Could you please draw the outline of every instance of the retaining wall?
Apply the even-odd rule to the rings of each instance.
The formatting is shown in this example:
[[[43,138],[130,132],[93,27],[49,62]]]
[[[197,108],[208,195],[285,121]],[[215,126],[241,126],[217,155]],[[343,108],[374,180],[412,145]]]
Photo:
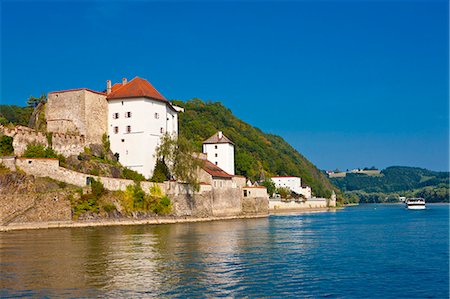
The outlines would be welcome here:
[[[270,200],[269,203],[269,209],[272,210],[287,210],[304,209],[308,209],[327,208],[328,206],[328,199],[324,198],[311,198],[304,202],[297,202],[293,201],[289,202],[284,202],[277,200]]]
[[[242,188],[233,187],[214,188],[208,184],[201,184],[199,192],[194,192],[187,184],[171,181],[160,183],[146,182],[141,182],[141,186],[145,193],[149,193],[150,188],[156,183],[165,194],[169,196],[173,204],[173,211],[178,216],[226,216],[239,215],[245,212],[246,214],[257,213],[266,213],[266,208],[262,207],[267,201],[266,188],[252,188],[259,191],[251,196],[254,200],[247,200],[244,205],[242,198]],[[112,191],[125,190],[127,186],[135,184],[132,180],[95,176],[73,171],[59,166],[59,161],[55,159],[31,158],[15,158],[15,166],[29,174],[42,177],[49,177],[56,180],[83,187],[87,185],[89,177],[101,181],[106,189]],[[258,206],[252,207],[253,203]]]

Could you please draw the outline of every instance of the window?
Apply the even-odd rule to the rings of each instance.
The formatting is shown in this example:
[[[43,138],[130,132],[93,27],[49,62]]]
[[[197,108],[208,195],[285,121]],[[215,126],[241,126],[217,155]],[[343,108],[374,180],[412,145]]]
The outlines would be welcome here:
[[[118,119],[119,117],[119,113],[113,113],[113,119]]]
[[[131,126],[127,126],[126,128],[126,132],[129,133],[131,133]]]
[[[218,165],[218,162],[216,160],[215,165]]]
[[[155,119],[159,119],[159,113],[155,113],[154,115]]]
[[[131,112],[126,112],[125,115],[126,118],[131,118],[131,114],[132,116]]]
[[[126,140],[122,139],[121,138],[121,142],[124,142]]]
[[[162,126],[160,129],[160,133],[164,133],[164,128]]]
[[[215,145],[215,149],[219,148],[217,147],[219,146]]]
[[[114,128],[114,132],[116,135],[119,131],[119,129],[116,125]]]
[[[121,101],[121,105],[124,105],[124,103],[125,102]]]
[[[218,155],[219,154],[215,153],[215,157],[218,157]]]

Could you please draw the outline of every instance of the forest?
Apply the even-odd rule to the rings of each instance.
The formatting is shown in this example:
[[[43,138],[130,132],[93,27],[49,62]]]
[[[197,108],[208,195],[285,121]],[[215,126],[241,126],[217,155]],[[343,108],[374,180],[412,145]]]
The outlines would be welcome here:
[[[449,202],[449,172],[438,172],[416,167],[393,166],[382,170],[380,176],[369,176],[364,174],[350,173],[341,178],[332,178],[331,181],[344,192],[350,198],[359,198],[360,202],[393,202],[398,201],[398,196],[415,197],[423,197],[428,202]]]

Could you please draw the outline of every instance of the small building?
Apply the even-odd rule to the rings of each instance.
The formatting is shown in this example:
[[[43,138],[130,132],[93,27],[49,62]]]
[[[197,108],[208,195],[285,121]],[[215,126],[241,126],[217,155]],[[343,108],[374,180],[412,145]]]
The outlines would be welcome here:
[[[277,188],[287,188],[291,190],[291,191],[303,196],[307,199],[311,198],[312,196],[312,192],[310,187],[305,185],[302,185],[301,179],[300,177],[286,176],[276,176],[278,177],[273,177],[271,178]]]
[[[229,139],[220,131],[219,131],[203,142],[203,153],[207,154],[207,159],[215,165],[222,169],[227,173],[231,175],[235,175],[234,156],[234,143]]]

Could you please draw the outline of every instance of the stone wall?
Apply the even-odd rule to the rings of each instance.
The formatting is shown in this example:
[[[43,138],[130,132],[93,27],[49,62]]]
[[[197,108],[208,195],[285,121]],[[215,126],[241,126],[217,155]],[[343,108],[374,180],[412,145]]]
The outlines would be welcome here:
[[[0,156],[0,163],[6,167],[7,168],[13,171],[16,171],[15,159],[17,159],[13,156]]]
[[[67,199],[68,193],[64,191],[52,191],[54,192],[38,193],[31,192],[12,194],[0,194],[0,225],[7,225],[13,223],[40,222],[55,221],[71,221],[71,208],[70,203]]]
[[[158,184],[161,189],[172,201],[175,215],[180,216],[228,216],[239,215],[243,213],[243,207],[244,205],[246,214],[257,213],[267,213],[267,209],[261,206],[267,203],[267,194],[264,188],[251,188],[255,191],[251,197],[255,200],[246,201],[245,205],[242,203],[242,188],[230,187],[232,184],[232,180],[227,180],[227,184],[222,187],[214,188],[208,184],[201,184],[199,192],[195,192],[186,184],[173,181],[168,181],[163,183],[141,182],[142,189],[147,193],[154,184]],[[49,177],[56,180],[83,187],[87,185],[88,177],[93,178],[102,182],[105,188],[112,191],[125,190],[128,185],[133,185],[134,181],[130,180],[106,177],[99,177],[73,171],[59,166],[59,161],[56,159],[20,158],[16,158],[15,166],[29,174],[42,177]]]
[[[0,135],[4,135],[12,137],[13,139],[14,154],[18,156],[23,155],[24,152],[28,144],[32,143],[36,143],[41,144],[48,147],[48,143],[46,135],[40,132],[38,132],[30,128],[22,126],[17,126],[13,128],[3,127],[5,126],[0,126]]]
[[[17,126],[13,128],[8,128],[0,125],[0,135],[5,135],[13,138],[14,155],[18,156],[22,156],[27,148],[28,144],[41,144],[46,147],[49,146],[47,136],[41,132],[36,131],[30,128],[22,126]],[[87,144],[84,136],[58,133],[52,133],[52,149],[66,157],[73,155],[78,155],[79,153],[84,151],[84,148]]]
[[[85,150],[83,149],[87,144],[84,136],[77,135],[73,135],[58,133],[52,133],[52,147],[57,153],[61,154],[66,157],[73,155],[77,155]]]
[[[293,201],[287,202],[283,202],[279,200],[270,200],[269,203],[269,209],[272,210],[285,210],[306,209],[310,209],[327,208],[328,206],[328,199],[324,198],[312,198],[310,199],[309,199],[304,202],[297,202]]]

